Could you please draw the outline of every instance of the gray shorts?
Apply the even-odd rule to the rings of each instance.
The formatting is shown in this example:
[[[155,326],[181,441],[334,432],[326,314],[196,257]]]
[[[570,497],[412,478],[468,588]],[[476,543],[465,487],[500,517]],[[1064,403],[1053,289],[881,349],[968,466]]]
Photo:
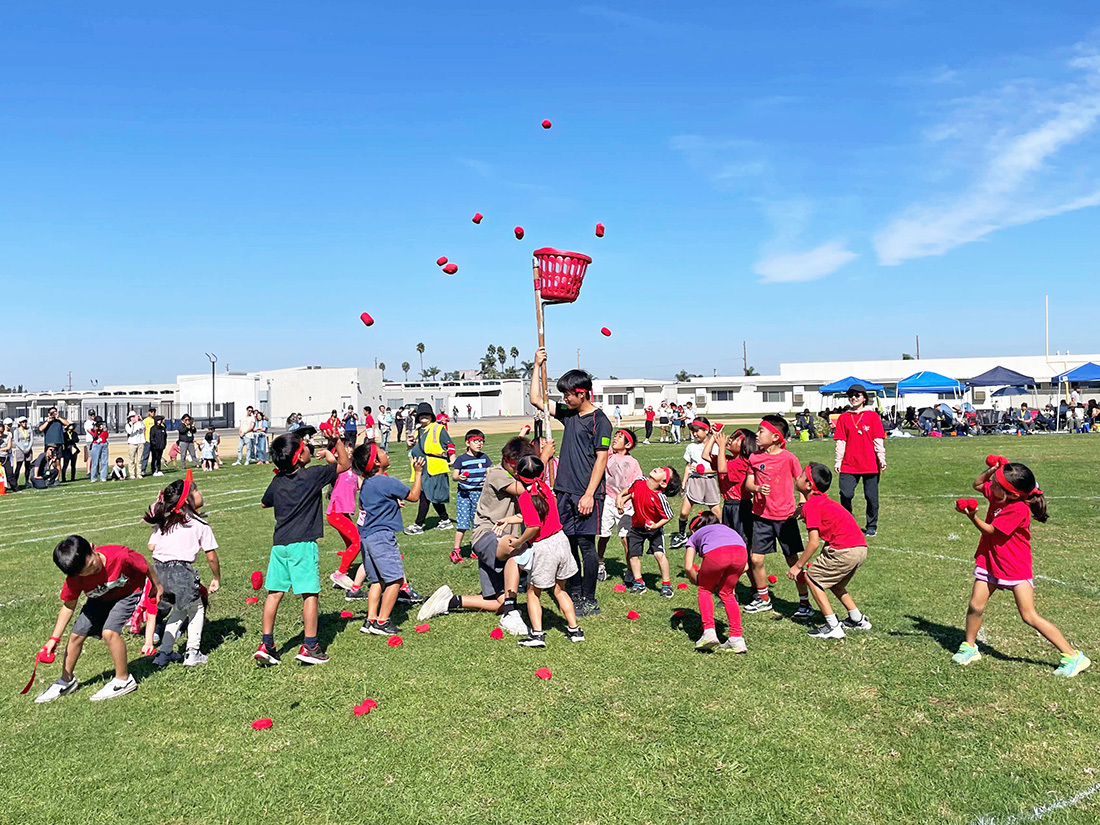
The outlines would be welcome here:
[[[402,581],[405,576],[400,550],[393,531],[381,531],[365,536],[362,540],[365,572],[370,583],[382,583],[389,584]]]
[[[72,628],[72,635],[84,637],[102,637],[103,630],[109,630],[121,634],[135,610],[141,602],[141,590],[114,601],[106,601],[102,599],[91,599],[86,601]]]
[[[703,476],[692,473],[687,480],[685,487],[685,496],[692,504],[710,507],[719,504],[722,500],[717,480],[714,475]]]
[[[568,538],[560,531],[544,540],[536,541],[532,546],[532,559],[529,570],[528,584],[540,590],[548,590],[553,588],[556,582],[568,580],[578,573],[577,561],[573,558]]]
[[[644,555],[646,542],[649,542],[649,554],[664,553],[664,536],[663,529],[650,531],[632,526],[627,533],[627,558],[639,558]]]
[[[505,562],[497,558],[497,550],[498,538],[492,531],[488,531],[473,542],[472,549],[479,562],[479,574],[482,597],[488,599],[493,598],[504,592],[504,572]]]

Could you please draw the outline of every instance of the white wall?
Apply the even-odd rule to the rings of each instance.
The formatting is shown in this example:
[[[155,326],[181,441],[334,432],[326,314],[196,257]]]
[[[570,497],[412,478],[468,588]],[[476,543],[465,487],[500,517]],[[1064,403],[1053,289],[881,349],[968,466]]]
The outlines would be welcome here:
[[[381,393],[388,406],[428,402],[438,411],[445,411],[450,415],[454,407],[458,407],[462,419],[466,419],[466,404],[472,405],[475,418],[488,418],[530,415],[531,411],[527,399],[527,383],[520,379],[501,379],[497,380],[449,382],[388,382]]]

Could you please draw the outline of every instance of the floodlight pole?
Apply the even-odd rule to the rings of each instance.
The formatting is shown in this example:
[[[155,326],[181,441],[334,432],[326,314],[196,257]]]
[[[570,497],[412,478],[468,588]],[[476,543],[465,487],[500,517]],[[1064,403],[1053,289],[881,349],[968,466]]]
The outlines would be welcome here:
[[[205,353],[206,357],[210,360],[211,366],[211,398],[210,419],[213,420],[215,413],[215,391],[216,381],[215,366],[218,360],[216,354],[209,353]]]

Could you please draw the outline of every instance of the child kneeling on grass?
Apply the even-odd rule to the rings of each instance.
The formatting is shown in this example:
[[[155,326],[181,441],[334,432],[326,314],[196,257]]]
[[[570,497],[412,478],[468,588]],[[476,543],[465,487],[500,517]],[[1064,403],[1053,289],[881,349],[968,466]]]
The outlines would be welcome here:
[[[967,665],[982,658],[976,644],[985,606],[992,594],[999,589],[1011,589],[1023,622],[1036,630],[1061,652],[1061,661],[1054,675],[1071,679],[1092,664],[1084,653],[1071,647],[1059,629],[1035,611],[1030,522],[1033,516],[1040,523],[1048,519],[1045,499],[1031,470],[1021,463],[1010,463],[999,457],[990,457],[998,460],[977,478],[972,486],[989,501],[985,519],[979,518],[973,504],[965,508],[956,503],[956,508],[967,515],[981,535],[975,559],[974,584],[966,618],[966,638],[952,660],[961,665]]]
[[[116,675],[100,690],[89,698],[93,701],[112,699],[136,690],[137,683],[128,671],[126,647],[121,634],[131,615],[141,602],[142,589],[147,577],[152,581],[159,599],[163,591],[154,571],[140,553],[122,545],[105,545],[94,548],[83,536],[72,535],[60,542],[53,551],[54,562],[66,577],[59,596],[63,604],[50,639],[44,647],[47,654],[54,653],[63,632],[72,617],[81,594],[86,594],[86,601],[73,626],[65,652],[61,677],[35,698],[35,703],[44,703],[74,692],[79,685],[74,670],[87,636],[100,636],[109,649]]]
[[[633,505],[633,513],[627,537],[629,567],[624,582],[632,593],[639,594],[647,592],[642,578],[641,561],[647,541],[650,552],[657,561],[661,576],[660,596],[671,599],[673,594],[668,563],[664,548],[664,526],[672,519],[673,512],[666,495],[676,496],[680,492],[681,478],[672,467],[658,467],[651,471],[647,478],[635,480],[631,485],[619,493],[615,505],[623,512],[629,503]]]
[[[698,604],[704,632],[695,645],[696,650],[719,650],[724,652],[747,653],[747,648],[742,633],[740,606],[736,599],[735,586],[748,565],[747,549],[744,540],[736,530],[720,522],[712,510],[703,510],[691,521],[685,551],[684,569],[689,580],[698,587]],[[720,598],[726,613],[730,637],[720,645],[715,626],[714,594]],[[701,558],[700,569],[696,571],[693,560],[697,551]]]
[[[541,477],[545,468],[543,461],[534,456],[523,456],[516,464],[516,477],[525,489],[519,497],[519,514],[499,521],[494,531],[501,536],[509,523],[523,524],[525,528],[512,549],[513,559],[519,564],[519,557],[527,555],[525,548],[531,556],[522,567],[528,571],[527,603],[531,632],[517,642],[522,647],[541,648],[546,647],[540,598],[543,591],[550,589],[567,623],[566,634],[571,642],[585,642],[584,632],[578,625],[573,602],[567,589],[569,581],[579,570],[561,525],[555,495]]]
[[[268,591],[263,610],[261,643],[252,656],[261,667],[280,664],[274,642],[274,624],[279,605],[286,592],[292,590],[303,598],[304,639],[296,658],[305,665],[321,664],[329,660],[317,642],[318,614],[318,596],[320,589],[319,555],[317,541],[323,534],[322,492],[325,487],[334,484],[339,474],[350,468],[350,458],[344,441],[338,440],[335,445],[335,456],[327,450],[321,450],[319,456],[327,462],[323,466],[308,467],[313,453],[306,439],[315,432],[312,427],[303,427],[296,431],[281,435],[272,442],[270,457],[275,466],[275,476],[262,496],[261,507],[274,509],[275,523],[272,548],[265,580]]]
[[[808,536],[805,550],[787,572],[788,578],[797,581],[799,576],[804,574],[810,593],[824,616],[825,624],[807,632],[810,637],[825,639],[845,639],[845,630],[870,630],[871,622],[861,612],[847,589],[848,584],[867,556],[866,538],[850,511],[826,495],[834,475],[825,465],[810,461],[796,481],[796,489],[806,499],[801,508],[801,517],[805,522]],[[826,592],[831,590],[848,612],[848,616],[842,623],[837,619]],[[810,567],[810,559],[820,547],[820,552]]]

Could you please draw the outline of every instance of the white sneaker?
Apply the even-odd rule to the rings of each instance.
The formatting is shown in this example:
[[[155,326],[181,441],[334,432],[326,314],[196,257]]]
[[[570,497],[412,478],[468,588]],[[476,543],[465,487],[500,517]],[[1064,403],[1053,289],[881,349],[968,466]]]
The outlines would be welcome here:
[[[743,637],[731,637],[718,648],[719,652],[731,652],[737,654],[747,653],[747,646]]]
[[[89,698],[93,702],[106,700],[119,697],[134,691],[139,686],[131,673],[126,680],[122,681],[116,678],[112,678],[102,689]]]
[[[453,596],[453,591],[449,586],[443,585],[430,595],[421,607],[417,615],[417,621],[424,621],[439,615],[445,615],[449,612],[448,607],[449,602]]]
[[[513,635],[520,635],[525,636],[529,634],[529,629],[518,610],[512,610],[500,617],[499,624],[501,629]]]
[[[711,651],[721,645],[716,632],[713,628],[705,630],[700,638],[695,645],[695,650],[706,651]]]
[[[183,663],[184,666],[191,667],[206,664],[209,658],[198,650],[187,649]]]
[[[435,529],[442,530],[452,530],[454,527],[454,523],[449,519],[445,519],[438,522]]]
[[[153,474],[154,477],[163,477],[164,473],[159,471],[154,473]]]
[[[78,680],[74,676],[71,681],[66,682],[60,677],[45,690],[34,699],[35,703],[46,703],[73,692],[78,688],[79,684]]]
[[[835,626],[831,626],[826,623],[814,629],[808,630],[808,635],[813,638],[828,639],[844,639],[846,635],[842,627],[838,624]]]
[[[241,464],[241,462],[240,461],[236,461],[230,466],[240,466]]]
[[[345,590],[351,590],[354,583],[350,577],[337,571],[330,574],[330,579],[336,587]]]

